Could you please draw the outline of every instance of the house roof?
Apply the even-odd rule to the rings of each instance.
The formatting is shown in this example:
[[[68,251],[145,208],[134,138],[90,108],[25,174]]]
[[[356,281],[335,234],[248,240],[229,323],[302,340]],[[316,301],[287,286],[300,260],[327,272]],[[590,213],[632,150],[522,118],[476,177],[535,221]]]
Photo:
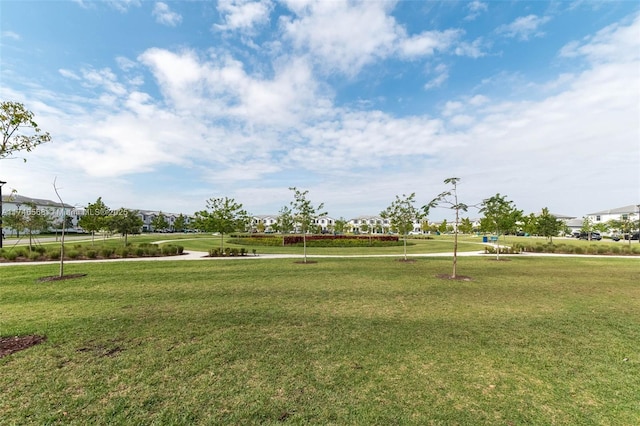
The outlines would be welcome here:
[[[9,203],[18,204],[33,203],[37,206],[44,207],[54,207],[58,208],[64,206],[65,208],[74,209],[74,206],[50,200],[33,198],[24,196],[17,194],[13,194],[9,195],[2,195],[2,203]]]
[[[638,207],[640,203],[639,203],[635,205],[630,205],[622,207],[592,213],[588,213],[588,215],[596,215],[619,214],[624,214],[637,213],[640,207]]]

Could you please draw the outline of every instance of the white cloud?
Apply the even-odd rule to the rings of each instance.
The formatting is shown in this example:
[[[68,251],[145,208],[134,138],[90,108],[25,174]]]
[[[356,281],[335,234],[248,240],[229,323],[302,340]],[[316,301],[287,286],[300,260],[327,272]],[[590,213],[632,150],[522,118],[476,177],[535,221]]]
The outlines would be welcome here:
[[[106,0],[106,3],[110,5],[110,6],[118,11],[123,13],[128,11],[131,6],[139,7],[141,4],[140,0]],[[80,1],[79,4],[84,7],[84,2]]]
[[[427,31],[420,34],[402,39],[399,43],[399,51],[401,56],[412,58],[422,56],[428,56],[432,55],[437,51],[442,52],[447,50],[463,35],[464,31],[451,29],[443,31]]]
[[[467,8],[469,12],[464,19],[466,21],[472,21],[476,19],[482,12],[487,12],[488,8],[487,4],[477,0],[473,0],[467,4]]]
[[[582,56],[594,62],[610,61],[614,60],[619,61],[637,61],[640,57],[640,14],[637,14],[631,23],[617,23],[609,26],[599,31],[593,37],[588,37],[581,41],[574,41],[564,46],[560,52],[560,57],[572,58]]]
[[[440,64],[435,67],[434,71],[435,77],[425,84],[424,89],[428,90],[439,87],[447,81],[449,77],[449,67],[443,64]]]
[[[544,35],[544,32],[540,30],[541,26],[548,22],[551,18],[547,16],[540,17],[532,14],[524,17],[519,17],[509,24],[503,25],[497,28],[496,32],[511,38],[517,38],[521,40],[528,40],[533,37],[540,37]]]
[[[15,40],[20,40],[21,38],[19,34],[15,32],[11,31],[2,31],[1,36],[2,34],[2,38],[9,38]]]
[[[180,14],[173,11],[170,8],[166,3],[161,2],[157,2],[154,6],[152,13],[158,23],[169,26],[174,27],[182,22],[182,17]]]
[[[356,75],[361,68],[391,54],[394,50],[399,31],[402,31],[393,18],[387,14],[390,3],[384,2],[355,2],[321,1],[304,2],[290,1],[285,4],[296,13],[296,17],[281,17],[280,24],[285,34],[299,52],[309,52],[319,65],[328,72],[336,71],[349,75]]]
[[[222,30],[250,30],[256,25],[268,22],[270,13],[273,8],[273,3],[269,0],[256,1],[248,0],[220,0],[217,7],[225,22],[224,24],[216,24],[215,27]]]

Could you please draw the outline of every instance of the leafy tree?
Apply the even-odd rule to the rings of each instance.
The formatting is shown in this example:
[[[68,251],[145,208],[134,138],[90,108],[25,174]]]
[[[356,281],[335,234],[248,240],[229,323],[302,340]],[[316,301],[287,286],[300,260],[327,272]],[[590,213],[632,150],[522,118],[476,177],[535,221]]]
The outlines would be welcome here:
[[[240,230],[244,231],[250,222],[249,214],[243,209],[243,205],[231,198],[226,197],[222,198],[212,198],[207,201],[207,209],[195,213],[196,218],[195,223],[197,229],[206,232],[216,232],[220,233],[221,239],[221,250],[224,249],[223,245],[224,235],[236,231]]]
[[[496,254],[498,260],[500,251],[499,237],[514,230],[518,221],[522,218],[522,211],[516,209],[513,202],[506,199],[506,196],[501,196],[499,193],[494,196],[484,200],[480,212],[485,215],[481,220],[481,228],[485,231],[494,232],[498,238],[498,242],[496,245]]]
[[[525,216],[523,215],[521,219],[521,227],[522,231],[530,235],[539,235],[538,224],[538,217],[533,213],[528,214],[530,215]]]
[[[426,205],[422,207],[425,215],[429,214],[431,208],[434,208],[440,206],[451,209],[455,211],[455,225],[454,240],[453,261],[453,265],[451,278],[455,279],[457,276],[457,263],[458,241],[458,234],[460,218],[460,212],[462,211],[466,212],[469,206],[458,201],[457,186],[461,179],[456,177],[444,179],[444,183],[452,185],[452,190],[442,192]],[[446,219],[443,223],[446,232]]]
[[[342,217],[338,218],[340,219],[335,220],[334,225],[334,232],[340,234],[344,233],[346,231],[346,227],[348,223],[346,219]]]
[[[580,231],[581,233],[585,233],[587,234],[587,238],[590,242],[592,232],[595,230],[594,225],[592,221],[589,217],[585,216],[583,219],[582,225]]]
[[[151,225],[154,232],[161,231],[165,230],[169,228],[169,223],[164,214],[160,211],[158,215],[154,217],[152,221],[151,220]]]
[[[5,226],[11,228],[16,231],[17,237],[19,238],[21,232],[26,229],[26,219],[24,211],[17,209],[18,210],[13,210],[3,215],[2,221]]]
[[[177,232],[184,232],[186,227],[186,218],[183,214],[179,214],[179,216],[175,219],[174,224],[174,230]]]
[[[265,229],[266,229],[265,225],[263,221],[259,219],[257,222],[256,227],[257,232],[262,233],[264,233]]]
[[[630,245],[632,240],[630,238],[633,233],[638,227],[638,221],[634,219],[634,214],[630,214],[625,216],[619,220],[613,220],[609,221],[610,229],[617,231],[622,234],[626,234],[629,236],[628,240]]]
[[[303,243],[304,263],[307,263],[306,235],[317,217],[325,215],[327,214],[321,211],[324,207],[324,202],[315,207],[307,197],[308,191],[309,190],[301,191],[294,187],[290,187],[289,189],[294,192],[294,200],[291,204],[291,209],[294,220],[300,227],[303,237]]]
[[[563,221],[550,214],[548,208],[544,207],[542,210],[541,214],[537,217],[535,222],[536,226],[536,234],[547,237],[552,244],[552,238],[560,233],[565,227],[565,225]]]
[[[33,113],[25,108],[23,104],[15,102],[6,101],[0,103],[0,124],[2,131],[2,143],[0,146],[0,159],[5,158],[10,158],[15,152],[24,151],[29,152],[38,145],[52,140],[48,132],[43,133],[37,124],[33,119]]]
[[[471,234],[473,231],[473,225],[470,219],[468,218],[462,218],[458,227],[459,232],[463,234]]]
[[[27,202],[23,204],[27,207],[24,211],[24,227],[29,235],[29,249],[31,253],[33,234],[36,232],[47,232],[52,225],[52,219],[50,214],[46,211],[38,208],[34,202]]]
[[[446,219],[444,219],[438,226],[438,232],[442,234],[446,233],[448,228],[448,224]]]
[[[106,229],[107,227],[107,218],[109,217],[110,211],[100,197],[93,203],[89,203],[85,209],[84,213],[80,218],[77,224],[86,231],[90,232],[92,236],[92,246],[94,243],[95,232]]]
[[[130,210],[122,208],[109,216],[107,220],[109,229],[119,233],[124,237],[124,244],[126,247],[127,243],[128,235],[133,234],[139,234],[144,223],[139,216],[139,211],[135,210]]]
[[[407,260],[407,234],[414,229],[414,220],[420,220],[423,216],[415,206],[415,193],[413,193],[408,196],[404,194],[400,197],[396,195],[396,199],[384,210],[380,214],[381,217],[385,219],[389,219],[391,226],[395,229],[403,236],[404,256],[404,260]]]

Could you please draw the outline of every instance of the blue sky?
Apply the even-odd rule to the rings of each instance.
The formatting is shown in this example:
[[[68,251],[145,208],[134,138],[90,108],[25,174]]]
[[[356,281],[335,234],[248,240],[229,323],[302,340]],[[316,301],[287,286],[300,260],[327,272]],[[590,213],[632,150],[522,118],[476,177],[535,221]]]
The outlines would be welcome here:
[[[460,176],[459,198],[471,205],[500,192],[529,214],[547,207],[554,213],[577,216],[640,202],[640,5],[630,1],[423,1],[173,1],[0,1],[0,99],[23,102],[54,140],[19,159],[1,160],[0,178],[21,195],[52,199],[54,177],[66,203],[83,206],[101,196],[108,206],[190,213],[203,209],[209,197],[232,197],[253,214],[274,214],[293,199],[289,186],[307,190],[313,203],[323,202],[330,216],[349,218],[381,212],[399,195],[415,192],[418,205],[425,204],[446,188],[443,179]],[[449,210],[435,210],[431,219],[451,217]]]

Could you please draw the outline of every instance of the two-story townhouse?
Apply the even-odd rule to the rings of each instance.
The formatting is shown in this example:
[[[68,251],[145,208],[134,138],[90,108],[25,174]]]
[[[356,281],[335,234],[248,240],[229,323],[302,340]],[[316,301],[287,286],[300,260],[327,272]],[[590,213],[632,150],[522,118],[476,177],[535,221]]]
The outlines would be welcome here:
[[[51,219],[51,230],[59,228],[67,216],[69,218],[72,226],[66,230],[73,232],[77,231],[78,221],[82,214],[82,210],[78,209],[71,205],[45,199],[35,198],[25,196],[17,194],[2,195],[2,212],[3,216],[10,214],[13,211],[21,211],[25,214],[34,214],[45,215]],[[2,232],[5,236],[17,234],[18,231],[7,226],[3,226]]]

